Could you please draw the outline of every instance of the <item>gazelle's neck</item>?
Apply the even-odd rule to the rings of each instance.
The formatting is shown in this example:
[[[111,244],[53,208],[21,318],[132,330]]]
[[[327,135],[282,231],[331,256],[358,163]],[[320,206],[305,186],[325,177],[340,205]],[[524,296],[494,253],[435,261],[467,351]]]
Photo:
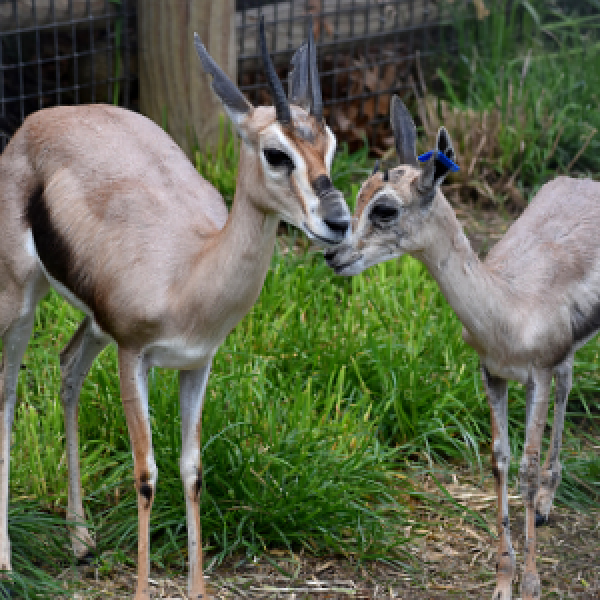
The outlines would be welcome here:
[[[243,175],[252,165],[245,164],[250,159],[242,148],[239,166],[239,173],[233,205],[226,223],[222,230],[215,234],[201,250],[187,282],[181,305],[191,307],[195,313],[188,316],[198,334],[204,335],[202,329],[211,330],[220,338],[220,332],[226,334],[248,312],[260,294],[273,252],[279,219],[275,213],[267,213],[259,209],[252,194],[257,193]],[[198,314],[202,314],[202,322],[198,322]]]
[[[468,341],[481,354],[495,347],[498,341],[498,332],[506,329],[505,325],[508,314],[509,294],[505,282],[487,269],[473,250],[452,208],[442,194],[438,192],[431,214],[429,243],[423,252],[415,253],[415,257],[422,261],[438,284],[444,296],[466,329]]]

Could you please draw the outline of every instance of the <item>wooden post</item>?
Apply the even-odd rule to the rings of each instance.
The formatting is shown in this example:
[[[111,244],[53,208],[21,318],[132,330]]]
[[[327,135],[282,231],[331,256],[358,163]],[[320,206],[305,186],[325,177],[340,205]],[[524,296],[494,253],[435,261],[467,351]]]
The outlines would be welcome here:
[[[140,111],[166,129],[178,144],[190,155],[195,136],[201,150],[208,144],[213,146],[218,138],[218,118],[222,111],[221,105],[210,88],[210,78],[202,69],[193,44],[193,33],[197,32],[209,53],[235,83],[236,76],[235,24],[235,0],[162,0],[138,3],[139,66],[140,78]]]

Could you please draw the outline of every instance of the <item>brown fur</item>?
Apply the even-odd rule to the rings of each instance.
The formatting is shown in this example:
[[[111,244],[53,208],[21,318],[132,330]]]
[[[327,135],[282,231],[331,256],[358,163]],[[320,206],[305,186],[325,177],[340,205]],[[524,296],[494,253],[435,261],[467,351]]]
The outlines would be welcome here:
[[[8,461],[11,423],[6,420],[16,399],[16,376],[33,322],[34,308],[53,281],[89,314],[65,351],[63,381],[69,468],[69,515],[78,520],[83,519],[77,450],[76,416],[80,385],[96,354],[112,339],[118,344],[121,390],[132,446],[139,515],[137,600],[148,599],[149,523],[156,477],[147,407],[146,373],[154,365],[183,369],[186,374],[182,406],[195,422],[197,435],[186,435],[182,449],[182,476],[186,493],[190,566],[190,596],[205,595],[198,507],[200,457],[201,407],[212,358],[223,339],[257,300],[269,267],[280,217],[320,239],[338,244],[344,236],[327,225],[327,209],[311,188],[311,177],[329,172],[325,160],[332,149],[327,130],[301,109],[293,107],[294,125],[287,133],[275,121],[274,108],[253,108],[237,126],[242,138],[236,194],[230,215],[219,193],[202,177],[168,135],[145,117],[110,105],[51,108],[29,116],[0,157],[0,335],[5,341],[2,358],[9,375],[0,381],[0,513],[0,567],[10,570],[10,546],[7,533]],[[291,174],[265,173],[260,154],[264,139],[295,155],[298,164]],[[93,541],[83,526],[77,526],[73,547],[78,556],[85,555]],[[341,200],[335,207],[337,216],[347,209]]]

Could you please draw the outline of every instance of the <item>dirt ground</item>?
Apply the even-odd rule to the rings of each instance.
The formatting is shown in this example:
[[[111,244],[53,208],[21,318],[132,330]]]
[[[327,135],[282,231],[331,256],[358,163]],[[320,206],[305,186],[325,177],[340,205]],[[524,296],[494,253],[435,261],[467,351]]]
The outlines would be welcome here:
[[[237,568],[230,564],[219,567],[207,576],[213,599],[247,598],[252,599],[373,599],[396,598],[401,599],[490,598],[495,578],[495,542],[483,528],[466,522],[459,516],[450,518],[429,512],[415,515],[419,521],[428,523],[427,527],[413,531],[420,536],[410,547],[410,551],[421,566],[421,572],[416,574],[379,562],[358,566],[345,559],[337,557],[318,558],[303,556],[290,556],[288,552],[274,551],[268,557],[293,576],[286,577],[264,558]],[[563,507],[553,510],[548,524],[538,529],[538,569],[542,580],[543,598],[600,599],[600,507],[586,513],[578,513]],[[77,581],[79,590],[76,599],[111,599],[131,597],[135,586],[135,571],[123,568],[113,571],[107,579],[100,578],[93,567],[81,567],[62,573],[64,580]],[[490,478],[482,483],[469,476],[455,475],[445,489],[459,502],[484,518],[495,535],[495,496]],[[184,575],[161,574],[153,570],[152,585],[155,598],[186,599],[186,580]],[[512,489],[509,498],[513,541],[519,572],[522,567],[523,532],[524,514],[518,494]],[[514,585],[514,598],[519,598],[519,574]]]

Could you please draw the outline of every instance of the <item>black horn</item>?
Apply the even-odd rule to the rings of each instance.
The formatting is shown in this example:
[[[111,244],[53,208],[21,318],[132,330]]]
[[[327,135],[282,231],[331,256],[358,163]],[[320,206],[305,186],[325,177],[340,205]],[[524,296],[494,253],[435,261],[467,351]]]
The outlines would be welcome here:
[[[376,174],[379,170],[380,166],[380,161],[378,160],[376,160],[373,170],[371,175],[372,175]]]
[[[282,124],[287,125],[291,123],[291,110],[282,85],[277,75],[272,61],[267,48],[264,23],[264,17],[261,17],[259,28],[260,38],[260,45],[263,62],[268,85],[272,95],[276,111],[277,121]]]
[[[312,102],[311,103],[311,113],[319,123],[323,120],[323,104],[317,64],[317,51],[314,39],[312,21],[312,16],[309,23],[309,37],[308,41],[309,53],[309,63],[310,85]]]

